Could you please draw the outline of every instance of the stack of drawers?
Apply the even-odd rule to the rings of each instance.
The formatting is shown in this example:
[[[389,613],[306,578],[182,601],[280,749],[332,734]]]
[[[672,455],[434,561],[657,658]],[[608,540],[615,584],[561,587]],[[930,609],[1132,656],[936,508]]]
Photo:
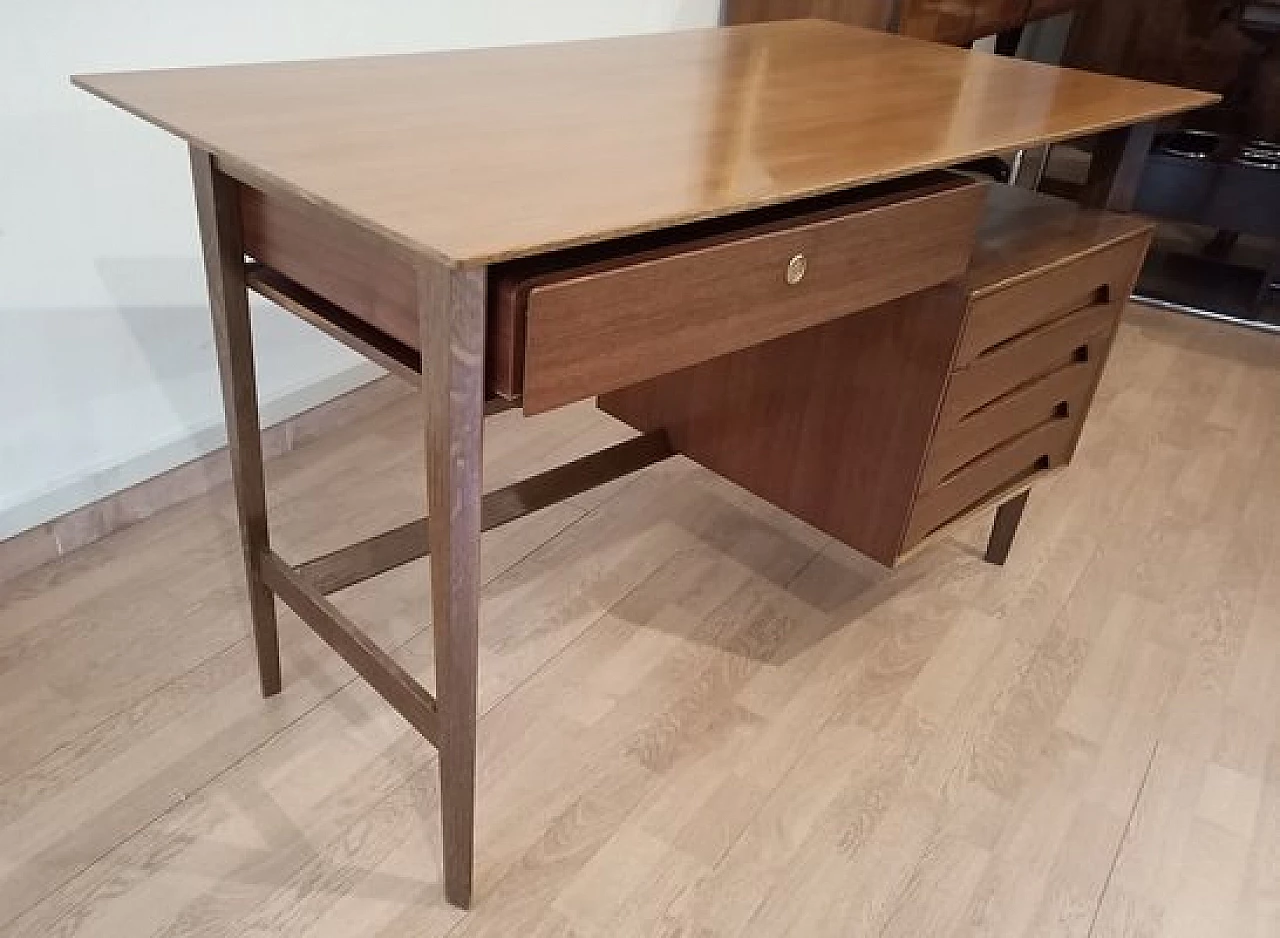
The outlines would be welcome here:
[[[1074,207],[1003,187],[992,187],[989,216],[1001,220],[996,231],[987,230],[964,286],[967,310],[904,544],[904,550],[971,507],[1067,462],[1073,452],[1119,317],[1148,245],[1147,226],[1136,220],[1081,212]],[[1011,240],[1022,241],[1027,263],[1010,267],[1010,258],[991,246]],[[1045,250],[1054,239],[1070,255],[1046,258]],[[1009,214],[1029,226],[1019,232]]]
[[[1072,203],[1006,186],[989,186],[967,271],[951,282],[863,311],[849,309],[830,321],[603,395],[600,406],[641,430],[667,430],[677,450],[889,566],[934,533],[975,510],[1010,499],[1071,459],[1121,313],[1148,247],[1151,225],[1132,217],[1084,210]]]

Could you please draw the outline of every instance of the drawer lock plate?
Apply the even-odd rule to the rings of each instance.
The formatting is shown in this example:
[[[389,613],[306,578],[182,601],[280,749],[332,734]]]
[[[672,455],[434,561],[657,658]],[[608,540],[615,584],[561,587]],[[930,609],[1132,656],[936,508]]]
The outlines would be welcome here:
[[[786,272],[786,282],[790,285],[796,285],[803,279],[807,271],[808,264],[807,259],[804,254],[796,254],[790,260],[787,265]]]

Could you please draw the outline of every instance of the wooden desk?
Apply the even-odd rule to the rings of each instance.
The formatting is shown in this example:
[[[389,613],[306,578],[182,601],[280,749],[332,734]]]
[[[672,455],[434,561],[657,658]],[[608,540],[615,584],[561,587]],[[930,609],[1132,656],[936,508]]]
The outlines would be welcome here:
[[[872,306],[895,335],[894,303],[917,296],[916,336],[940,365],[914,381],[911,439],[930,438],[968,307],[962,287],[983,206],[982,189],[960,178],[925,173],[982,156],[1104,131],[1109,135],[1089,192],[1096,203],[1122,207],[1131,194],[1133,157],[1145,138],[1124,128],[1211,102],[1209,95],[1002,59],[813,20],[623,39],[436,54],[83,76],[75,84],[189,141],[228,426],[253,624],[264,694],[281,690],[274,599],[287,603],[439,749],[442,785],[446,895],[464,907],[471,899],[480,532],[672,453],[665,427],[549,474],[482,496],[481,449],[485,411],[523,401],[530,410],[615,391],[609,407],[641,425],[654,410],[627,390],[822,329],[841,328]],[[270,549],[246,287],[253,287],[423,388],[430,519],[306,563],[291,564]],[[324,595],[430,551],[437,688],[434,697],[366,638]],[[899,463],[876,458],[914,494],[923,453]],[[802,500],[834,485],[816,476],[788,496]],[[1006,509],[997,525],[996,556],[1017,522]],[[693,452],[710,439],[684,429],[677,434]],[[1070,454],[1070,434],[1051,439],[1056,460]],[[952,325],[931,330],[930,309]],[[888,560],[907,546],[898,536]]]

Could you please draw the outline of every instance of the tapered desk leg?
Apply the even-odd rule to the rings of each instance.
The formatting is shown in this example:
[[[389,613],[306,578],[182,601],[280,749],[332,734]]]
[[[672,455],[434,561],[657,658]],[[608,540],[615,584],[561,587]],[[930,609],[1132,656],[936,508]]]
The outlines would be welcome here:
[[[479,575],[481,515],[481,476],[484,384],[485,270],[452,270],[424,261],[417,276],[422,333],[424,398],[436,689],[438,709],[445,894],[449,901],[464,908],[470,905],[472,884],[477,696]]]
[[[264,477],[250,318],[238,197],[235,183],[221,173],[209,154],[193,147],[190,154],[227,430],[235,496],[261,687],[264,696],[275,695],[282,687],[274,597],[262,579],[262,559],[269,547]]]
[[[1029,498],[1029,492],[1024,492],[998,507],[984,558],[988,563],[1003,565],[1008,559],[1019,524]]]

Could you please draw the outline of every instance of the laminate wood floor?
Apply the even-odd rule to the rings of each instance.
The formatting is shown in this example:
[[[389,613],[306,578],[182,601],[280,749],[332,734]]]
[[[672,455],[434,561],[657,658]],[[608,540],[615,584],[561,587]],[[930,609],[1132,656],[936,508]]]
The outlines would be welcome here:
[[[12,582],[0,591],[0,935],[611,936],[1280,936],[1280,339],[1133,308],[1126,320],[1075,467],[1034,494],[1007,568],[982,563],[983,518],[936,543],[892,575],[685,461],[675,460],[485,535],[476,910],[465,914],[442,902],[434,753],[287,612],[281,615],[286,691],[265,703],[256,693],[230,495],[221,489]],[[279,459],[269,469],[275,543],[297,560],[415,516],[423,499],[416,409],[409,398],[371,419]],[[490,420],[486,460],[491,487],[621,438],[620,426],[582,405],[531,421],[510,413]],[[427,571],[422,561],[340,594],[338,602],[416,673],[431,674]]]

